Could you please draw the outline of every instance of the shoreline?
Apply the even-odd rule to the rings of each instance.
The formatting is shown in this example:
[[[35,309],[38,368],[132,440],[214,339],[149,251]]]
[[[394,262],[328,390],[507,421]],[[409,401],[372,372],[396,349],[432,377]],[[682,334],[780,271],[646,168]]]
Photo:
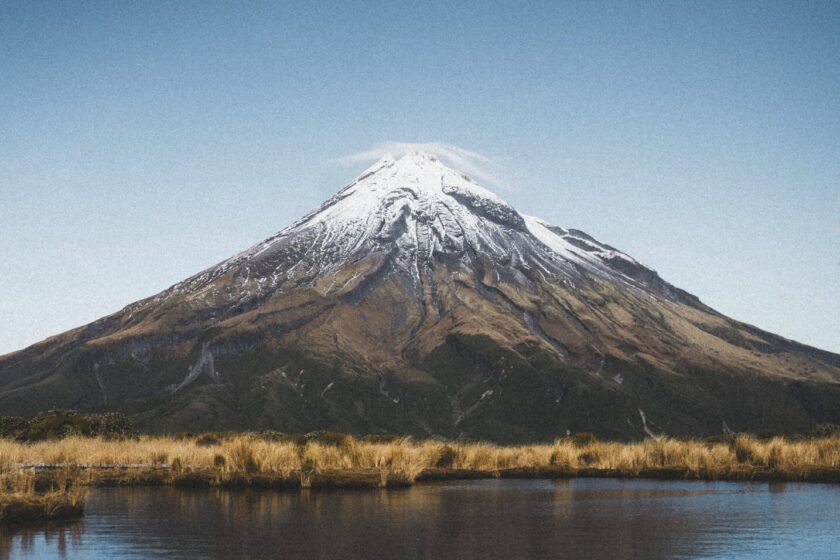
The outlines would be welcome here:
[[[84,513],[84,500],[61,493],[56,495],[34,495],[10,496],[0,499],[0,527],[9,526],[40,524],[70,520],[82,517]]]
[[[637,472],[598,468],[533,467],[502,469],[494,471],[446,468],[428,468],[423,470],[412,480],[386,469],[355,469],[331,470],[309,473],[294,471],[287,475],[252,473],[224,473],[211,469],[193,469],[188,467],[178,472],[167,466],[96,465],[90,467],[78,466],[74,468],[86,471],[77,478],[77,484],[89,487],[106,487],[171,486],[181,488],[267,488],[281,490],[326,489],[392,489],[407,488],[417,484],[450,481],[501,479],[526,479],[569,480],[579,478],[607,478],[629,480],[687,481],[710,482],[793,482],[819,484],[840,484],[840,469],[826,468],[813,468],[794,473],[770,469],[742,468],[723,473],[669,467],[641,469]],[[74,467],[65,465],[34,465],[20,467],[36,471],[36,486],[49,486],[53,479],[51,472]]]
[[[711,481],[840,483],[840,436],[794,440],[777,437],[763,440],[746,434],[711,440],[652,439],[634,443],[602,442],[590,434],[580,434],[551,443],[512,446],[392,437],[386,440],[357,439],[347,434],[323,433],[313,435],[199,434],[183,438],[154,436],[116,439],[70,436],[63,439],[32,442],[0,440],[0,477],[7,481],[0,490],[0,499],[18,496],[39,496],[45,493],[100,486],[169,485],[182,488],[272,488],[281,490],[363,488],[406,488],[424,482],[479,479],[553,479],[596,478]]]
[[[632,444],[562,441],[544,445],[504,447],[487,444],[464,444],[400,440],[389,443],[364,443],[347,436],[329,442],[267,442],[245,435],[201,444],[168,438],[108,442],[99,438],[70,438],[53,442],[27,443],[0,441],[0,526],[35,524],[75,519],[83,515],[87,488],[162,486],[184,489],[269,489],[278,491],[403,489],[436,482],[488,479],[524,479],[569,480],[577,478],[607,478],[629,480],[755,482],[787,482],[840,484],[840,438],[790,442],[777,438],[765,443],[743,435],[724,443],[669,440],[653,440]],[[45,458],[46,450],[55,461],[13,460]],[[152,462],[136,459],[151,451]],[[132,460],[112,461],[119,456]]]

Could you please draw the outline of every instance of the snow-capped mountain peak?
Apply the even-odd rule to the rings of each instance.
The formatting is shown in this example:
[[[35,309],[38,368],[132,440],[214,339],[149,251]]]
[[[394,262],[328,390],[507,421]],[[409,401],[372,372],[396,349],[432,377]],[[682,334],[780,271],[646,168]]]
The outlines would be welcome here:
[[[410,433],[451,437],[553,439],[571,429],[641,437],[666,427],[673,434],[704,435],[731,421],[747,429],[804,429],[816,421],[838,421],[840,396],[840,356],[805,347],[722,316],[622,252],[578,230],[562,228],[516,211],[510,204],[432,156],[414,151],[397,159],[385,156],[317,209],[266,240],[150,298],[0,360],[0,405],[7,414],[34,414],[42,407],[98,409],[123,406],[155,430],[269,428],[292,432],[334,428],[361,433]],[[766,402],[778,403],[768,415]]]
[[[224,275],[233,279],[229,297],[237,299],[286,287],[321,284],[333,287],[338,281],[323,281],[360,261],[378,258],[389,272],[406,276],[419,291],[433,259],[445,259],[451,266],[474,273],[491,265],[496,274],[528,287],[527,272],[536,271],[543,275],[573,279],[583,270],[613,281],[654,289],[657,294],[673,295],[653,271],[644,267],[629,256],[577,230],[566,230],[534,217],[521,215],[508,203],[466,175],[444,164],[435,156],[415,150],[396,159],[388,153],[321,206],[267,240],[173,287],[176,293],[192,292],[203,299],[209,286]]]

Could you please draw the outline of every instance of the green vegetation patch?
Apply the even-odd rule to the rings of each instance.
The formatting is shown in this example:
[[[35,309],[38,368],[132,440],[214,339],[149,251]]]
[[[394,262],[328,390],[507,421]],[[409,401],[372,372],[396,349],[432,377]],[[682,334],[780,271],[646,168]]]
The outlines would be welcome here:
[[[107,438],[119,439],[136,437],[137,433],[129,419],[123,414],[114,412],[93,414],[83,414],[75,411],[61,410],[50,410],[39,414],[29,420],[12,416],[0,417],[0,437],[24,441],[36,441],[62,439],[69,436],[99,436]]]

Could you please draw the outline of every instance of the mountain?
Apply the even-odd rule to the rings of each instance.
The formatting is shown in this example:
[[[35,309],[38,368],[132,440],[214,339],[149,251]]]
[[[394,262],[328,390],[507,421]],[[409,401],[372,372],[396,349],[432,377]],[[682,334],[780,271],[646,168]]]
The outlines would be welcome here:
[[[384,432],[515,441],[550,439],[571,431],[593,431],[605,437],[640,438],[650,434],[705,435],[724,431],[803,432],[822,422],[840,423],[840,356],[805,346],[725,317],[621,251],[576,229],[565,229],[517,212],[506,202],[432,156],[414,152],[397,159],[385,157],[317,209],[265,241],[161,292],[90,324],[0,358],[0,411],[27,416],[48,408],[125,411],[147,431],[266,428],[295,433],[323,429],[361,433]]]

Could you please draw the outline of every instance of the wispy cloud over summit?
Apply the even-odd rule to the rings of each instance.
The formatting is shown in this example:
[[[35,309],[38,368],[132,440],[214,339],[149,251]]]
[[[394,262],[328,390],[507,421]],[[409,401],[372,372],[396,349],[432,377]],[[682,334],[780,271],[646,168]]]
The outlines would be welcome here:
[[[376,144],[362,151],[337,158],[332,162],[344,165],[374,161],[389,153],[398,158],[406,153],[414,151],[421,151],[431,154],[457,169],[478,180],[504,188],[509,188],[508,183],[500,177],[494,169],[497,165],[491,157],[481,153],[443,142],[402,142],[391,141]]]

